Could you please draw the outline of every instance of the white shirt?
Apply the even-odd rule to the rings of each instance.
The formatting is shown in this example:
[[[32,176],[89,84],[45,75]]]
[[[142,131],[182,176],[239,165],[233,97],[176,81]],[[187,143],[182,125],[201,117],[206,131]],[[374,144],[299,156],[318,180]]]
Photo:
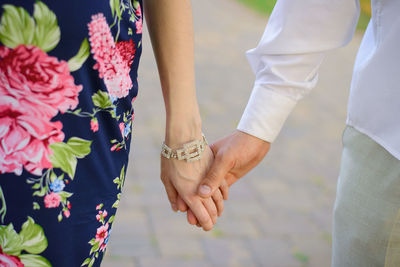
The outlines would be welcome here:
[[[295,106],[298,100],[305,96],[316,84],[318,77],[318,70],[326,51],[346,45],[351,40],[356,28],[360,10],[359,0],[278,0],[269,20],[263,36],[257,47],[247,52],[249,62],[256,75],[256,81],[248,104],[237,129],[272,143],[281,129],[286,119]],[[365,34],[356,59],[350,93],[347,123],[373,139],[400,160],[400,0],[372,0],[372,17]]]

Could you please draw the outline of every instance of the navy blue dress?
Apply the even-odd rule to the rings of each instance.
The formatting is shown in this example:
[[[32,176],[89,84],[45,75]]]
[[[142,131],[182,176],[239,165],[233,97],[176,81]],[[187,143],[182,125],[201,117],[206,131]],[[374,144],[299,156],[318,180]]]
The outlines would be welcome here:
[[[0,0],[1,7],[0,36],[0,266],[99,266],[109,239],[114,218],[119,202],[127,166],[134,113],[132,105],[137,94],[137,72],[141,50],[142,16],[142,0],[73,0],[65,1],[43,0]]]

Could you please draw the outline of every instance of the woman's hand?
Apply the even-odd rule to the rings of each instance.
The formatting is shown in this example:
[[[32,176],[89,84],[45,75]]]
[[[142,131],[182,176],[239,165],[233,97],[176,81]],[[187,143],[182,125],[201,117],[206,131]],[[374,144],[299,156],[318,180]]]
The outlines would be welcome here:
[[[197,219],[195,224],[199,223],[205,231],[211,230],[216,222],[217,216],[220,215],[223,209],[223,198],[221,192],[215,194],[215,196],[208,198],[202,198],[197,195],[197,189],[200,183],[207,173],[213,161],[213,154],[210,148],[207,146],[205,150],[203,151],[201,159],[193,162],[182,161],[175,159],[167,159],[161,156],[161,179],[164,183],[171,206],[174,211],[179,210],[183,212],[187,210],[186,204]]]
[[[159,72],[166,113],[166,132],[165,141],[168,146],[172,148],[176,145],[181,145],[190,141],[201,139],[201,120],[196,95],[194,64],[194,52],[192,12],[190,0],[145,0],[144,4],[146,19]],[[217,209],[211,197],[203,199],[196,195],[196,189],[202,179],[206,174],[214,157],[208,146],[200,160],[189,163],[172,159],[161,158],[161,177],[174,210],[178,209],[177,195],[179,194],[193,212],[205,230],[210,230],[216,220]],[[180,201],[182,209],[186,209],[184,203]],[[222,201],[215,201],[219,207]]]

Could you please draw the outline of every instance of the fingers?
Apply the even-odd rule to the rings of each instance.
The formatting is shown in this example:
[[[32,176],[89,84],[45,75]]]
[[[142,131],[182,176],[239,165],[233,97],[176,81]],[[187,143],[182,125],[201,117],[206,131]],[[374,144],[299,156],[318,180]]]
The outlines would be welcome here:
[[[212,221],[212,224],[215,225],[217,221],[218,213],[216,205],[211,197],[207,199],[203,200],[202,201]],[[218,189],[217,191],[219,191]]]
[[[230,186],[239,180],[240,179],[236,176],[230,173],[228,173],[225,178],[225,181],[227,185],[228,189],[229,189]]]
[[[229,194],[229,185],[226,179],[226,177],[222,180],[221,184],[219,188],[222,194],[223,198],[223,200],[228,200]],[[229,176],[229,173],[228,174]]]
[[[222,195],[221,190],[216,190],[213,195],[212,198],[213,201],[217,209],[218,214],[216,215],[221,216],[224,209],[223,193]]]
[[[173,211],[175,212],[179,211],[178,210],[177,198],[178,194],[175,188],[172,184],[170,180],[161,177],[161,179],[165,187],[166,192]]]
[[[193,213],[190,209],[188,209],[187,214],[187,219],[189,224],[194,225],[199,225],[198,221],[197,220],[197,219]]]
[[[226,174],[231,170],[235,163],[225,156],[221,154],[217,154],[213,163],[208,173],[201,183],[198,189],[198,193],[201,197],[206,198],[210,197],[220,186],[224,179]]]
[[[179,211],[183,212],[187,211],[188,208],[186,204],[180,196],[178,194],[177,199],[177,207]]]
[[[210,216],[208,211],[201,200],[197,198],[193,199],[195,200],[189,202],[189,200],[187,203],[194,215],[197,219],[199,224],[202,226],[203,230],[208,231],[212,229],[214,224]],[[216,209],[214,204],[215,211],[214,212],[216,215]],[[210,198],[210,202],[213,204],[211,200]]]
[[[217,212],[217,216],[221,216],[224,209],[224,204],[222,191],[218,190],[213,194],[212,199],[213,203],[214,201],[214,205],[211,205],[213,204],[208,202],[204,205],[209,213],[210,213],[210,211],[215,213],[215,211],[214,207],[215,207]],[[192,225],[196,225],[201,228],[201,226],[198,221],[191,209],[187,209],[187,219],[188,223]],[[215,216],[211,216],[214,225],[216,222],[216,216],[214,215]],[[180,198],[180,196],[179,195],[178,198],[178,203]]]

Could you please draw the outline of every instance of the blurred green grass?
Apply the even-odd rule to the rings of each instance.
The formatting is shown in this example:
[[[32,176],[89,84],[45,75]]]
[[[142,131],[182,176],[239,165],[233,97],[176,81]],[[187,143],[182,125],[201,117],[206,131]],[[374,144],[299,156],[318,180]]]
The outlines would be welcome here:
[[[259,12],[262,14],[270,14],[272,11],[275,4],[277,0],[237,0],[237,1],[242,3]],[[371,9],[370,0],[360,0],[361,12],[357,28],[364,31],[368,24],[371,14]]]

